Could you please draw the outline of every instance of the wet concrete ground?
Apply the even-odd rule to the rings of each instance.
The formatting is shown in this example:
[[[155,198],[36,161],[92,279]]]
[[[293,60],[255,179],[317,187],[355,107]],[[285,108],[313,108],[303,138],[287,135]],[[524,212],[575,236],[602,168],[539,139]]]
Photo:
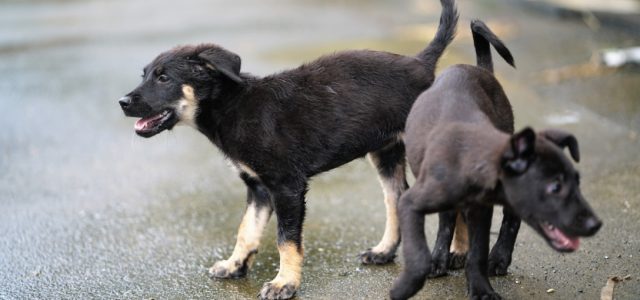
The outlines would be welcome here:
[[[231,253],[244,204],[244,188],[220,155],[201,135],[186,127],[149,139],[138,138],[133,132],[133,119],[124,118],[115,100],[140,82],[141,68],[160,52],[183,43],[216,42],[243,56],[243,70],[262,75],[301,64],[323,53],[350,48],[369,48],[409,54],[417,52],[432,37],[440,11],[437,1],[249,1],[241,3],[198,0],[176,1],[47,1],[5,1],[0,4],[0,146],[0,297],[4,299],[253,299],[263,283],[276,275],[278,256],[275,246],[275,221],[271,220],[253,269],[247,278],[238,280],[211,280],[205,275],[208,267]],[[528,227],[522,226],[509,276],[491,279],[495,289],[508,299],[596,299],[609,275],[632,276],[615,288],[617,299],[637,299],[640,294],[640,235],[640,166],[638,133],[640,129],[640,71],[636,68],[583,72],[582,66],[601,48],[639,45],[640,38],[625,31],[589,27],[580,19],[564,20],[528,9],[512,1],[461,1],[459,35],[440,64],[440,69],[455,63],[474,63],[473,51],[468,30],[469,18],[486,20],[511,49],[519,69],[513,70],[496,58],[497,73],[514,106],[517,126],[560,127],[575,132],[581,144],[583,193],[606,223],[597,236],[583,241],[581,249],[573,254],[556,254]],[[384,299],[401,263],[384,266],[360,266],[355,255],[378,242],[384,226],[384,205],[374,170],[362,159],[315,178],[309,191],[305,236],[306,255],[300,299]],[[460,271],[429,282],[416,298],[465,299],[465,279]],[[428,216],[427,237],[433,243],[437,217]]]

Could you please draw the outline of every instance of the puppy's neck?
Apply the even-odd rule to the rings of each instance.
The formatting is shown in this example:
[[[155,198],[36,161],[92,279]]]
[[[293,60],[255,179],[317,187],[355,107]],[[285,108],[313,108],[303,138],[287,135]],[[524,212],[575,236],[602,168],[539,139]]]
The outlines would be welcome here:
[[[500,131],[491,126],[483,126],[472,132],[472,141],[470,146],[474,148],[472,157],[467,164],[467,173],[475,183],[482,187],[487,191],[499,192],[501,186],[500,182],[501,172],[501,158],[506,145],[509,143],[510,135]]]
[[[510,143],[511,136],[494,128],[493,136],[495,138],[487,148],[490,149],[490,156],[492,160],[492,164],[491,165],[497,176],[495,181],[495,185],[492,192],[493,197],[495,204],[501,204],[499,205],[509,206],[509,202],[505,193],[503,184],[503,180],[505,173],[502,165],[504,153],[511,145],[511,141]]]
[[[211,140],[215,144],[224,151],[221,139],[221,132],[227,129],[236,122],[238,108],[242,103],[243,96],[251,88],[252,82],[252,77],[246,76],[242,76],[245,82],[241,84],[236,84],[224,87],[224,89],[214,95],[208,95],[199,101],[198,114],[196,119],[197,129]]]

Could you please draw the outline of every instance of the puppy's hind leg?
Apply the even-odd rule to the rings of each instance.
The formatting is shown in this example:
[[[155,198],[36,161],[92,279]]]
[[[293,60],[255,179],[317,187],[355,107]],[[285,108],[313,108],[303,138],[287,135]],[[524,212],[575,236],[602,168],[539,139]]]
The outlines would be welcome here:
[[[458,214],[456,210],[450,210],[438,214],[439,218],[439,223],[436,241],[433,251],[431,265],[428,277],[433,278],[447,275],[447,271],[449,267],[450,254],[449,251],[456,227],[456,215]]]
[[[236,244],[232,254],[227,260],[218,261],[209,270],[209,276],[213,278],[237,278],[244,277],[251,265],[254,257],[257,252],[260,241],[264,228],[268,222],[273,210],[271,204],[269,193],[266,187],[260,182],[243,174],[242,176],[247,186],[247,207],[241,223],[239,227]]]
[[[408,187],[406,180],[405,169],[405,150],[404,145],[400,140],[391,145],[377,151],[369,153],[370,162],[375,166],[378,172],[378,176],[383,189],[386,212],[386,221],[385,230],[381,241],[375,246],[367,250],[359,255],[360,259],[363,264],[384,264],[394,261],[396,251],[400,241],[400,232],[397,211],[397,205],[399,197]]]
[[[456,219],[455,227],[455,231],[452,244],[450,248],[450,259],[448,267],[452,270],[460,269],[464,267],[468,250],[469,250],[468,227],[466,222],[462,213],[458,213]]]

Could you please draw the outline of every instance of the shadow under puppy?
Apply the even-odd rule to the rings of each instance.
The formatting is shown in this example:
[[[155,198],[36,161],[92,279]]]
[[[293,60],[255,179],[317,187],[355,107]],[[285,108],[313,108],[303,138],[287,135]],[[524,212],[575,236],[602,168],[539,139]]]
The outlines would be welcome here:
[[[361,255],[361,262],[381,264],[393,261],[400,238],[396,209],[398,197],[408,188],[405,178],[405,148],[400,138],[411,106],[419,94],[433,83],[436,63],[454,36],[458,15],[453,0],[441,0],[442,10],[439,27],[433,40],[424,50],[413,57],[375,51],[346,51],[328,55],[294,69],[261,78],[240,72],[242,59],[237,55],[214,44],[179,47],[161,54],[145,67],[142,83],[119,101],[126,116],[143,118],[135,122],[135,131],[140,136],[151,137],[180,123],[192,126],[203,134],[222,151],[236,168],[247,187],[247,207],[238,232],[235,248],[227,260],[216,262],[209,272],[213,278],[237,278],[245,275],[258,249],[263,230],[274,210],[277,216],[277,242],[280,258],[278,275],[262,287],[258,297],[268,299],[284,299],[292,297],[300,287],[303,258],[302,228],[305,212],[305,195],[310,177],[337,167],[367,154],[377,170],[383,187],[387,212],[386,228],[381,242]]]
[[[579,245],[579,237],[594,235],[602,224],[579,192],[579,175],[563,152],[563,147],[568,147],[572,158],[579,161],[578,142],[572,134],[558,130],[545,130],[537,133],[528,127],[512,136],[497,128],[501,124],[504,105],[508,100],[500,85],[493,75],[489,42],[513,66],[513,61],[507,48],[482,22],[475,20],[471,24],[479,67],[468,65],[455,65],[443,71],[430,88],[417,99],[408,117],[405,134],[408,161],[416,180],[415,184],[401,196],[398,206],[404,258],[404,269],[396,280],[390,293],[393,300],[409,298],[422,288],[429,270],[431,258],[424,233],[425,214],[455,209],[462,210],[468,224],[470,248],[467,255],[466,272],[469,297],[473,299],[499,299],[488,281],[488,267],[489,233],[494,203],[508,207],[545,239],[552,248],[562,252],[575,251]]]

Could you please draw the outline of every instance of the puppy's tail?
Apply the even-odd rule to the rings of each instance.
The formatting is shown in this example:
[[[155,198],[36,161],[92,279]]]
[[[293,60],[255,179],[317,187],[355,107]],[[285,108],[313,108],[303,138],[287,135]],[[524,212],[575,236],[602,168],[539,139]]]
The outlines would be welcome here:
[[[495,34],[487,27],[485,23],[479,20],[471,20],[471,29],[476,53],[477,63],[478,66],[484,68],[493,73],[493,65],[490,48],[491,43],[497,52],[502,56],[505,61],[515,68],[514,60],[509,50]]]
[[[448,46],[455,36],[458,19],[458,14],[454,0],[441,0],[442,10],[438,28],[434,38],[425,49],[418,54],[417,57],[425,62],[430,70],[435,70],[436,64],[447,46]]]

